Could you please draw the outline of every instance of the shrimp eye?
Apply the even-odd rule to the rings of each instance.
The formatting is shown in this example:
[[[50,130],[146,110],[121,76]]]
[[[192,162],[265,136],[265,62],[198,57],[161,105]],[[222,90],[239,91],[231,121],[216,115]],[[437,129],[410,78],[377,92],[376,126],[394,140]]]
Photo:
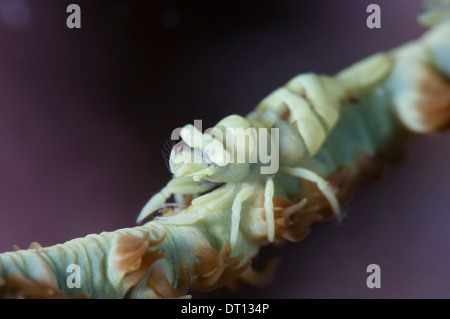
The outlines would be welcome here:
[[[231,159],[231,157],[229,153],[224,147],[222,143],[215,139],[213,139],[206,145],[203,151],[205,158],[209,160],[208,161],[213,163],[217,165],[218,166],[225,166],[229,164]]]

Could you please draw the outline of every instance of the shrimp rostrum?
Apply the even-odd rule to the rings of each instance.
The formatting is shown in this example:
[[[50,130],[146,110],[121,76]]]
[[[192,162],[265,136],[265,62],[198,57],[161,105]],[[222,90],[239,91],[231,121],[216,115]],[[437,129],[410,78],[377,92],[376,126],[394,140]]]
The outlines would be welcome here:
[[[153,298],[186,296],[189,290],[208,291],[238,280],[257,285],[267,282],[275,264],[269,263],[265,272],[259,273],[251,268],[251,261],[261,246],[271,242],[298,241],[307,236],[311,224],[317,221],[340,216],[350,196],[358,186],[375,178],[380,171],[382,160],[396,153],[405,132],[428,133],[445,129],[450,121],[450,20],[433,11],[422,19],[433,27],[418,40],[404,45],[392,51],[373,55],[332,76],[310,73],[296,76],[260,102],[248,116],[231,115],[204,132],[194,125],[187,125],[175,132],[179,141],[171,151],[169,163],[174,178],[145,205],[137,219],[140,223],[154,212],[161,212],[150,221],[140,226],[73,240],[64,244],[43,248],[35,244],[29,249],[0,254],[0,294],[7,297],[46,297],[63,296]],[[66,286],[67,265],[78,264],[84,272],[78,289]],[[167,204],[172,196],[175,203]]]

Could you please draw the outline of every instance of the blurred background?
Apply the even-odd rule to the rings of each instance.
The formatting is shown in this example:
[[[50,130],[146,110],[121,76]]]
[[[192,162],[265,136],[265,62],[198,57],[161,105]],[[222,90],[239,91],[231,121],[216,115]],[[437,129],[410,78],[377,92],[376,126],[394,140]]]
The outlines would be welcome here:
[[[175,1],[0,0],[0,252],[9,251],[14,243],[26,248],[32,240],[48,246],[92,233],[133,226],[141,206],[171,178],[160,150],[175,128],[202,118],[205,129],[212,126],[222,118],[233,113],[244,115],[251,111],[262,98],[297,74],[310,71],[332,74],[375,52],[389,49],[416,38],[425,31],[415,21],[421,7],[420,0],[329,0],[301,1],[231,0],[211,1],[203,0]],[[264,254],[279,256],[282,260],[272,285],[266,288],[245,287],[237,293],[222,289],[209,294],[194,294],[198,297],[273,298],[413,298],[450,297],[450,231],[450,197],[447,192],[450,185],[450,134],[440,134],[433,136],[412,136],[407,145],[407,157],[402,163],[389,167],[384,180],[358,192],[347,209],[348,216],[342,223],[330,222],[314,225],[311,235],[301,243],[265,249]],[[366,8],[371,3],[380,4],[382,29],[368,29]],[[381,289],[368,289],[366,267],[373,262],[381,266]],[[81,29],[68,29],[66,8],[71,2],[81,6]]]

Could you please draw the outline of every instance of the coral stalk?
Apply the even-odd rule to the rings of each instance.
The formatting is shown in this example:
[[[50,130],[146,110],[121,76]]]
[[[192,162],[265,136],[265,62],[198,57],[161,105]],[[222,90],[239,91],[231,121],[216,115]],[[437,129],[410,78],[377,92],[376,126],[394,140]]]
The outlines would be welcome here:
[[[180,201],[187,209],[177,212],[169,207],[163,210],[163,217],[149,222],[141,226],[88,236],[50,247],[44,248],[34,243],[27,249],[0,254],[0,297],[11,298],[187,298],[190,290],[209,291],[239,280],[258,285],[267,283],[274,264],[270,263],[264,273],[258,273],[251,268],[251,262],[261,247],[271,242],[300,241],[307,235],[312,223],[333,217],[339,207],[343,207],[357,187],[375,178],[380,171],[380,159],[384,152],[391,153],[405,127],[413,131],[426,133],[446,128],[450,118],[450,36],[450,21],[439,23],[421,39],[386,54],[375,55],[331,77],[319,77],[327,98],[336,102],[339,112],[331,108],[319,116],[315,114],[317,125],[329,126],[329,136],[323,135],[323,141],[317,136],[303,136],[310,155],[310,170],[287,169],[264,181],[218,183],[212,191],[209,184],[191,184],[199,190],[194,192],[194,197],[182,194]],[[245,121],[260,123],[274,119],[285,125],[296,109],[286,108],[275,114],[275,99],[297,89],[291,82],[271,99]],[[383,116],[384,126],[380,128],[367,123],[356,143],[365,150],[357,155],[351,149],[347,155],[339,155],[350,143],[345,144],[347,135],[353,133],[347,128],[358,123],[355,118],[370,122]],[[71,265],[80,266],[77,285],[71,285]],[[166,186],[151,205],[165,200],[168,195]],[[327,164],[324,153],[339,158],[339,162]],[[439,16],[431,14],[424,18],[430,24],[439,20]],[[305,100],[320,101],[324,96],[304,95]],[[324,186],[321,180],[311,182],[320,174],[329,184]],[[173,182],[171,188],[182,188],[186,186]],[[289,174],[297,174],[309,180],[294,178]],[[372,139],[362,140],[366,130]],[[287,154],[293,148],[286,148],[284,157],[289,161]],[[289,131],[299,123],[289,123]],[[236,204],[236,197],[243,199]],[[311,75],[308,81],[317,79]],[[177,179],[180,183],[187,180]]]

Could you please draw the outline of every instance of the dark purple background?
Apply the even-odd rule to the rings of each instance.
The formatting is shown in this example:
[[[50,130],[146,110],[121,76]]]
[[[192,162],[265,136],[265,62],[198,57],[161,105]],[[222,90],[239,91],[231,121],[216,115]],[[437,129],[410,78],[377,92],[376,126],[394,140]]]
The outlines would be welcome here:
[[[33,240],[47,246],[92,233],[132,226],[141,207],[170,177],[161,154],[162,145],[174,128],[202,118],[205,129],[231,113],[246,114],[264,97],[296,74],[312,71],[331,74],[372,53],[395,47],[420,35],[424,31],[414,22],[421,1],[404,0],[234,1],[177,1],[114,1],[0,0],[0,251],[8,251],[14,243],[25,247]],[[196,296],[291,298],[408,298],[450,297],[449,269],[450,179],[450,134],[435,136],[415,136],[408,143],[406,161],[388,169],[385,180],[357,193],[350,205],[347,218],[339,225],[334,222],[315,225],[312,234],[300,244],[288,244],[268,252],[283,258],[274,282],[269,288],[245,288],[238,293],[220,290],[212,294]],[[366,27],[366,6],[371,3],[381,4],[383,28],[373,31]],[[71,3],[80,4],[82,11],[82,30],[69,30],[66,26],[66,6]],[[366,287],[366,266],[372,263],[380,264],[382,272],[382,288],[371,290]]]

